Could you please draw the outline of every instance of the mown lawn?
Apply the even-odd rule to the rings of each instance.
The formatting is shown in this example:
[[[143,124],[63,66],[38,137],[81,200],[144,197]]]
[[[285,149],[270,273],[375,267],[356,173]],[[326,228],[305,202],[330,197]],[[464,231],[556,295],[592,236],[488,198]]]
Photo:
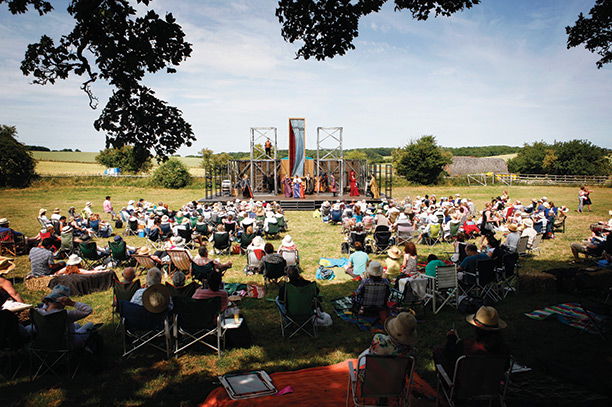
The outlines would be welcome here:
[[[82,366],[77,378],[73,380],[46,377],[29,384],[26,368],[16,380],[0,383],[0,405],[40,406],[63,405],[197,405],[215,385],[215,376],[236,370],[263,369],[272,372],[335,363],[355,356],[368,346],[372,333],[360,331],[334,317],[334,327],[322,329],[316,341],[301,336],[284,342],[281,337],[277,312],[272,300],[277,290],[272,288],[264,299],[244,299],[241,308],[254,338],[252,348],[227,351],[221,359],[204,350],[196,350],[166,362],[158,353],[145,354],[126,360],[120,358],[120,338],[111,322],[111,292],[96,293],[78,299],[93,305],[95,312],[88,320],[105,323],[102,332],[106,344],[104,366]],[[576,294],[556,293],[552,280],[540,270],[565,265],[570,258],[569,243],[588,235],[588,225],[598,220],[607,220],[607,211],[612,208],[611,189],[596,188],[593,194],[594,212],[582,214],[570,213],[567,233],[558,235],[557,239],[544,242],[542,254],[523,263],[521,291],[497,306],[509,326],[505,335],[517,360],[535,368],[539,374],[558,376],[566,372],[578,372],[567,377],[567,388],[576,387],[609,394],[611,387],[612,347],[596,336],[588,335],[553,321],[537,322],[524,317],[523,313],[544,306],[580,298]],[[32,235],[38,231],[36,216],[40,207],[66,209],[72,205],[80,209],[86,201],[94,201],[94,210],[100,210],[105,194],[111,195],[117,208],[130,199],[144,198],[151,201],[164,201],[175,207],[201,197],[204,193],[191,189],[180,191],[133,187],[58,186],[42,184],[25,190],[3,190],[0,217],[9,217],[13,228]],[[322,224],[307,212],[289,212],[287,216],[291,234],[298,245],[306,277],[313,279],[319,257],[339,257],[342,238],[339,227]],[[418,357],[418,372],[435,385],[430,355],[432,347],[442,341],[446,331],[455,324],[461,336],[468,336],[471,331],[460,314],[448,309],[435,316],[428,312],[419,326]],[[470,197],[481,207],[483,202],[501,193],[501,187],[438,187],[434,188],[398,188],[393,192],[396,198],[434,192],[438,196],[458,193]],[[577,189],[562,187],[510,187],[511,198],[524,200],[545,195],[559,205],[576,206]],[[325,301],[349,294],[358,285],[343,274],[334,280],[319,283]],[[44,293],[27,291],[20,279],[28,272],[29,263],[25,255],[17,259],[17,288],[28,301],[39,302]],[[228,282],[264,282],[260,276],[245,276],[242,272],[245,262],[241,256],[230,256],[235,266],[226,274]],[[431,248],[419,245],[419,254],[423,259],[430,253],[442,254],[451,249],[447,243]],[[594,297],[605,284],[602,276],[595,276],[598,286],[587,294]],[[143,245],[142,238],[131,237],[127,240],[134,245]],[[325,309],[333,314],[328,302]]]

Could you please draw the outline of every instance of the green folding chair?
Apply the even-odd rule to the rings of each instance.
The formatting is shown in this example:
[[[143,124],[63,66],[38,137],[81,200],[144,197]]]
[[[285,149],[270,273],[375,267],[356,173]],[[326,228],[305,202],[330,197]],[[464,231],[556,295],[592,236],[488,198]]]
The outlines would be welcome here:
[[[113,241],[109,242],[108,246],[110,251],[112,262],[115,267],[124,266],[132,266],[134,262],[133,258],[127,254],[127,246],[125,241],[122,240],[117,242]]]
[[[277,303],[280,317],[281,329],[282,336],[285,337],[288,329],[295,329],[288,337],[289,339],[301,331],[312,337],[317,337],[317,328],[315,324],[316,312],[318,306],[317,287],[315,281],[303,287],[297,287],[289,283],[285,284],[283,304]]]
[[[103,254],[98,254],[97,250],[97,246],[95,242],[88,242],[84,243],[79,243],[79,250],[83,261],[88,268],[93,268],[104,263],[104,261],[108,256]]]

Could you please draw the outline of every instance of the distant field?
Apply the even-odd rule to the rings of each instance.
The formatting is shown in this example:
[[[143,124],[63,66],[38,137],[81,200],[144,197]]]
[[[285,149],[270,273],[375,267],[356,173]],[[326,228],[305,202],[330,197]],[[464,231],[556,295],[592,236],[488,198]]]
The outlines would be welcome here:
[[[36,172],[41,175],[53,176],[64,175],[78,175],[82,176],[95,175],[101,175],[106,168],[94,162],[88,162],[46,161],[38,160],[36,168]],[[189,171],[192,176],[203,176],[205,170],[185,163],[188,167]],[[191,158],[181,158],[181,161],[189,160]]]
[[[490,156],[486,158],[501,158],[507,161],[516,157],[517,155],[516,153],[512,153],[512,154],[499,155],[495,156]]]
[[[96,163],[95,158],[98,154],[98,152],[57,152],[33,151],[32,153],[35,159],[40,161],[76,163]],[[201,159],[196,157],[176,157],[188,167],[192,168],[195,167],[199,167]]]

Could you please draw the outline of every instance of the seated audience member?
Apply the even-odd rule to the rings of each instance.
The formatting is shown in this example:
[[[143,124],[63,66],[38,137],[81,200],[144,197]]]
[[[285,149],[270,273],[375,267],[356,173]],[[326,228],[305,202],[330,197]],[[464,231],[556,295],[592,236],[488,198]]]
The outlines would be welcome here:
[[[427,259],[427,264],[425,268],[425,274],[428,276],[432,277],[436,277],[436,271],[437,267],[441,267],[449,265],[443,261],[438,259],[438,257],[434,254],[430,254]]]
[[[214,271],[223,274],[224,271],[232,267],[232,262],[230,261],[223,263],[217,260],[210,259],[208,256],[208,250],[206,246],[201,246],[198,250],[198,254],[193,260],[194,263],[199,266],[205,266],[209,264],[211,265],[210,272]],[[201,281],[205,281],[208,279],[208,275],[199,275],[198,273],[194,273],[193,278]]]
[[[27,239],[24,234],[15,230],[10,227],[9,220],[6,218],[0,218],[0,234],[7,233],[7,239],[9,241],[11,234],[18,248],[22,248],[26,246]]]
[[[62,285],[56,285],[50,294],[44,297],[42,305],[35,310],[43,315],[47,315],[62,311],[68,307],[75,308],[67,311],[67,321],[69,324],[70,338],[72,346],[76,348],[84,348],[86,343],[94,327],[94,323],[89,322],[81,326],[75,322],[89,316],[92,312],[92,307],[86,304],[79,302],[74,302],[70,297],[70,289]],[[32,334],[34,329],[32,324],[25,328]]]
[[[122,272],[122,278],[120,282],[127,285],[131,284],[134,280],[136,276],[136,272],[134,267],[126,267]]]
[[[93,274],[101,272],[104,272],[104,270],[97,271],[95,270],[89,270],[81,268],[82,259],[76,254],[71,254],[66,262],[66,266],[55,273],[58,275],[83,274]]]
[[[525,227],[522,232],[520,237],[527,236],[529,237],[527,244],[527,247],[531,249],[533,242],[535,238],[538,233],[537,232],[534,228],[534,224],[532,220],[528,218],[526,219],[525,219],[523,223]]]
[[[29,255],[31,266],[31,271],[30,275],[33,277],[39,277],[53,274],[57,271],[65,267],[65,262],[54,262],[54,253],[51,251],[53,243],[52,239],[46,238],[38,246],[31,249]]]
[[[286,261],[288,265],[295,265],[299,262],[298,255],[298,250],[296,245],[290,235],[286,235],[283,239],[279,248],[278,252]]]
[[[507,253],[511,254],[516,253],[519,239],[520,239],[521,235],[518,231],[518,228],[516,224],[509,224],[508,227],[509,233],[506,238],[505,242],[502,245],[502,249]]]
[[[291,285],[297,287],[303,287],[308,285],[312,283],[311,281],[304,279],[300,273],[299,268],[294,266],[288,266],[287,269],[287,274],[289,281],[280,286],[278,293],[277,302],[285,306],[285,295],[286,285]],[[319,287],[315,283],[316,287],[316,294],[319,298]]]
[[[143,302],[142,298],[144,293],[147,288],[157,284],[161,284],[162,280],[162,272],[157,268],[152,268],[148,270],[146,277],[146,284],[142,287],[134,292],[134,294],[130,301],[132,303],[143,306]]]
[[[166,283],[166,286],[169,288],[171,297],[191,297],[199,285],[198,283],[192,281],[192,282],[186,285],[186,278],[185,274],[181,271],[176,271],[172,276],[172,283]]]
[[[213,249],[216,251],[222,251],[227,249],[231,245],[229,233],[225,229],[224,224],[218,224],[215,232],[210,236],[209,241],[213,243]]]
[[[391,246],[387,251],[387,257],[385,260],[385,277],[391,281],[395,279],[399,276],[402,269],[402,260],[404,256],[401,250],[396,246]]]
[[[355,279],[361,278],[361,276],[365,273],[369,258],[368,254],[364,250],[363,246],[361,242],[356,242],[354,246],[355,252],[350,255],[349,259],[349,263],[346,269],[346,273],[353,277]]]
[[[495,355],[510,356],[509,349],[505,343],[501,334],[501,330],[507,327],[506,322],[499,318],[497,311],[494,307],[486,306],[481,306],[476,314],[468,315],[465,320],[470,324],[476,326],[474,338],[459,339],[455,330],[448,330],[445,346],[434,349],[434,359],[435,363],[442,364],[447,372],[453,372],[456,360],[461,356],[478,355]]]
[[[388,218],[383,214],[383,210],[379,208],[376,212],[376,216],[374,218],[374,223],[376,226],[381,225],[386,226],[390,226],[390,223]]]
[[[495,260],[499,260],[503,255],[503,250],[501,247],[501,242],[496,238],[494,233],[485,232],[484,236],[484,244],[482,248],[482,252],[487,254],[491,258]]]
[[[417,250],[416,245],[412,242],[407,242],[404,247],[405,254],[404,255],[402,267],[404,274],[408,274],[417,272]]]
[[[386,305],[390,292],[390,285],[389,280],[383,278],[383,269],[381,264],[377,261],[371,261],[368,265],[365,279],[361,281],[355,292],[354,304],[362,308],[358,311],[361,313],[367,310],[365,308],[375,309],[386,314]],[[367,290],[367,286],[377,286],[381,289],[371,290]],[[381,320],[384,320],[382,313],[381,316]]]
[[[475,273],[478,260],[485,260],[490,258],[486,253],[479,253],[477,248],[474,244],[470,244],[466,246],[466,257],[457,268],[458,271],[466,271],[471,273]]]
[[[395,317],[388,318],[384,323],[385,333],[378,333],[374,335],[370,347],[362,352],[359,356],[359,358],[366,355],[397,356],[413,356],[415,352],[414,346],[417,339],[417,321],[413,314],[409,312],[401,312]]]
[[[0,277],[0,307],[8,300],[12,300],[23,303],[24,302],[20,294],[16,291],[11,282],[7,279]]]
[[[138,248],[131,246],[127,245],[127,241],[126,243],[126,251],[128,256],[135,254]],[[116,235],[113,240],[118,243],[124,241],[122,237],[120,235]]]
[[[217,297],[221,298],[221,311],[226,311],[228,304],[228,294],[222,287],[222,277],[221,273],[217,272],[212,272],[207,279],[208,283],[208,288],[200,287],[198,288],[193,295],[192,298],[197,300],[200,299],[205,299]]]
[[[261,259],[262,263],[265,262],[272,264],[282,264],[286,265],[287,263],[283,256],[275,251],[274,247],[272,243],[266,243],[264,246],[264,255]]]
[[[610,251],[609,247],[611,242],[609,229],[605,229],[601,231],[593,234],[590,238],[579,243],[572,243],[570,246],[574,260],[577,262],[581,261],[579,255],[581,253],[585,255],[585,258],[592,257],[598,257],[603,255],[604,251],[606,251],[607,255],[610,255]]]
[[[467,237],[464,232],[459,232],[456,237],[453,243],[454,251],[453,255],[451,256],[451,260],[455,263],[461,263],[466,256],[465,251]]]

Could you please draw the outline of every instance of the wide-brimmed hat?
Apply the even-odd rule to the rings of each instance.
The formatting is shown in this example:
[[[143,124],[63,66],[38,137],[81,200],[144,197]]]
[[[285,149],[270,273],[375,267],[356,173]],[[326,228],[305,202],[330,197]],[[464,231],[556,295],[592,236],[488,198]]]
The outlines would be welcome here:
[[[385,321],[384,327],[386,331],[392,338],[397,343],[405,345],[413,345],[417,339],[417,321],[413,314],[408,312],[402,312],[395,317],[389,318]]]
[[[87,206],[91,206],[92,204],[92,203],[88,201],[88,203],[87,201],[85,205]]]
[[[294,243],[291,236],[290,235],[286,235],[283,239],[281,244],[283,245],[281,246],[293,246],[294,244]]]
[[[61,233],[68,233],[72,232],[73,228],[69,225],[67,225],[63,227],[62,226]]]
[[[163,215],[161,218],[162,223],[163,222],[167,222],[169,221],[169,217],[167,215]]]
[[[128,203],[128,205],[132,205],[136,202],[133,200],[129,200]]]
[[[516,224],[512,224],[508,225],[508,230],[512,232],[516,232],[517,230],[518,229]]]
[[[368,264],[367,269],[366,273],[370,276],[377,276],[379,277],[383,275],[383,267],[380,262],[376,261],[372,261]]]
[[[9,223],[8,219],[6,218],[0,218],[0,225],[5,225]]]
[[[60,208],[55,208],[53,211],[54,214],[59,214],[61,212]]]
[[[400,249],[396,246],[392,246],[392,247],[388,249],[387,253],[388,257],[389,257],[393,259],[398,259],[402,257],[402,253]]]
[[[144,308],[148,311],[152,313],[160,313],[166,310],[168,307],[170,299],[169,290],[165,285],[160,284],[156,284],[147,288],[143,293],[142,300]]]
[[[76,254],[71,254],[66,262],[67,267],[68,266],[73,265],[77,265],[81,263],[82,261],[82,259]]]
[[[183,246],[185,245],[185,241],[182,237],[178,236],[173,236],[171,239],[172,244],[176,246]]]
[[[42,207],[39,211],[39,216],[40,216],[47,212],[47,209],[43,208]]]
[[[466,321],[471,324],[481,329],[486,330],[499,330],[507,327],[506,322],[499,318],[497,310],[493,307],[489,306],[481,306],[475,314],[470,315],[466,316]]]
[[[51,293],[44,297],[44,301],[45,300],[53,302],[57,302],[58,299],[62,297],[69,297],[70,295],[70,288],[64,285],[58,284],[53,287]]]
[[[263,238],[261,236],[257,236],[252,240],[251,245],[252,247],[258,249],[263,249],[264,245],[265,247],[265,242]]]
[[[137,250],[137,254],[140,255],[148,255],[150,254],[150,250],[149,247],[145,246],[142,247],[141,247]]]
[[[533,220],[532,220],[528,218],[523,221],[523,222],[526,227],[533,227]]]

